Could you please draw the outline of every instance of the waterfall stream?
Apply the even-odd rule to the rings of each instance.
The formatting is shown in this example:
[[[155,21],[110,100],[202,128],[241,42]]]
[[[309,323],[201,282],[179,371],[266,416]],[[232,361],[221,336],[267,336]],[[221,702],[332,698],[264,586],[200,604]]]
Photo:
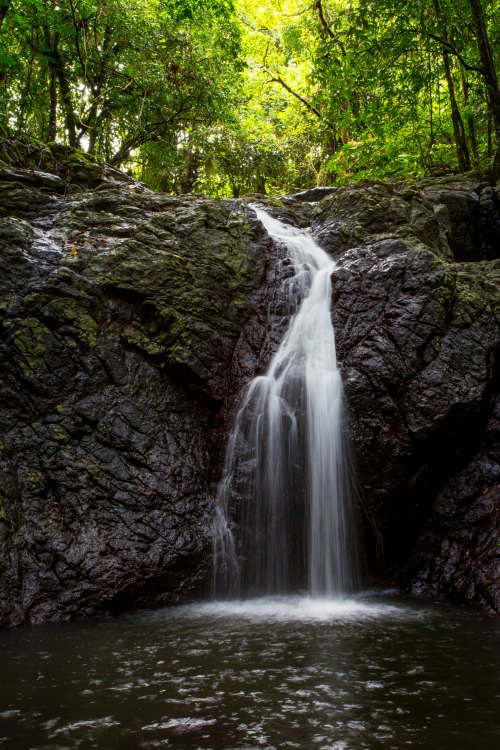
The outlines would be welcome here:
[[[356,537],[352,506],[350,470],[344,424],[343,387],[336,359],[334,332],[331,320],[331,276],[336,264],[307,232],[278,221],[259,208],[253,209],[273,240],[284,245],[293,273],[283,280],[282,299],[288,309],[288,327],[265,375],[259,375],[250,383],[238,412],[228,441],[222,481],[219,486],[214,550],[215,592],[218,596],[258,596],[304,591],[315,597],[339,596],[356,588],[358,573]]]

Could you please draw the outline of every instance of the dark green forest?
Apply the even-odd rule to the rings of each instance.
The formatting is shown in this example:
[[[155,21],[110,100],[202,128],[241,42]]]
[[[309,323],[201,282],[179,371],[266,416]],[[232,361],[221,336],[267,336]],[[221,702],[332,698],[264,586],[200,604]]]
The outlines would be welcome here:
[[[0,0],[0,136],[4,139],[28,138],[36,142],[65,144],[126,171],[156,190],[177,193],[195,192],[234,197],[250,192],[282,193],[317,185],[341,184],[368,178],[407,178],[470,170],[500,177],[500,4],[499,0],[356,0],[349,3],[339,0],[89,0]]]

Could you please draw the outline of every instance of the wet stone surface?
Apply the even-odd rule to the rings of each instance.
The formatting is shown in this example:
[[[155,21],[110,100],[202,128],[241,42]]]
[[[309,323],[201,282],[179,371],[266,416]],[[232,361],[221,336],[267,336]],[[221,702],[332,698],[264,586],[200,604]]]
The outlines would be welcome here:
[[[346,189],[324,200],[316,209],[315,229],[329,250],[338,257],[339,267],[333,275],[333,320],[351,418],[352,439],[356,449],[365,517],[373,556],[417,591],[443,592],[493,613],[500,611],[500,574],[498,496],[500,477],[500,456],[498,424],[500,261],[496,259],[462,263],[464,254],[488,255],[478,235],[477,205],[493,190],[469,181],[452,180],[448,185],[423,182],[405,192],[388,184]],[[458,225],[468,226],[466,239],[457,251]]]
[[[216,202],[197,198],[179,199],[123,189],[65,197],[44,195],[41,203],[6,187],[0,225],[0,302],[2,313],[0,415],[1,422],[0,465],[1,622],[7,625],[75,617],[182,598],[206,587],[209,577],[213,492],[235,394],[255,371],[267,339],[267,298],[274,273],[269,240],[247,206],[228,201]],[[39,195],[33,185],[21,189]]]
[[[66,619],[185,599],[209,587],[214,493],[232,412],[242,387],[269,363],[281,331],[277,276],[282,253],[268,238],[246,202],[155,195],[128,179],[80,161],[68,171],[55,167],[53,154],[40,163],[40,171],[62,177],[65,188],[25,168],[21,176],[2,172],[0,184],[0,621],[5,625]],[[499,262],[492,257],[498,245],[498,190],[476,180],[461,178],[408,185],[377,183],[336,190],[316,204],[290,198],[271,202],[271,212],[301,226],[311,223],[314,234],[339,263],[333,277],[333,318],[349,407],[351,436],[357,455],[370,568],[422,591],[441,592],[490,612],[499,609],[498,558],[498,419],[494,406],[498,385]]]

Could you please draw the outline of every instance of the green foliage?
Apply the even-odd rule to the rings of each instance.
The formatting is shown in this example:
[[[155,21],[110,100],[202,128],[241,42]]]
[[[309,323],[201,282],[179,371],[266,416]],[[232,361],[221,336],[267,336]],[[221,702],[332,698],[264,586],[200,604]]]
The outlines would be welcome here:
[[[128,170],[155,189],[173,192],[200,191],[227,196],[253,192],[283,193],[318,184],[339,183],[365,178],[402,177],[468,168],[487,169],[500,164],[500,92],[496,75],[500,52],[500,0],[417,0],[410,4],[392,0],[212,0],[0,0],[0,132],[66,143]],[[482,13],[485,32],[481,40],[476,15]],[[485,64],[489,48],[491,64]]]
[[[234,9],[234,3],[230,0],[214,0],[209,4],[204,0],[168,0],[164,3],[165,9],[165,14],[173,18],[175,21],[180,23],[193,20],[197,15],[206,13],[209,6],[211,15],[217,18],[230,19]]]
[[[0,75],[1,96],[6,104],[1,125],[4,130],[24,132],[51,140],[51,136],[87,149],[98,157],[119,165],[129,160],[134,151],[148,143],[165,140],[174,145],[183,130],[199,122],[208,123],[224,119],[231,110],[241,67],[239,55],[239,29],[231,14],[231,3],[223,0],[214,4],[204,0],[182,1],[164,0],[107,0],[97,3],[90,0],[15,0],[2,28],[2,71]]]

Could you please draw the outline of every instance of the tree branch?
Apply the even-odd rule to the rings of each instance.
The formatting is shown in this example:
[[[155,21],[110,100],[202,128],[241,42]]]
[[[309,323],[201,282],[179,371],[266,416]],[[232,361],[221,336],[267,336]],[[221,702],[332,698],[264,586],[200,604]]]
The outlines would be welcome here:
[[[452,42],[440,36],[427,31],[423,31],[417,28],[411,28],[410,30],[417,34],[433,40],[437,42],[448,52],[456,57],[464,69],[477,72],[484,77],[485,73],[484,68],[468,64]]]
[[[269,76],[271,81],[278,83],[293,96],[297,99],[310,111],[321,120],[325,122],[334,130],[336,130],[331,123],[326,120],[319,110],[318,110],[299,94],[292,89],[280,76],[274,73],[264,65],[262,68]]]
[[[345,47],[343,43],[333,32],[326,20],[322,4],[322,0],[315,0],[314,8],[317,10],[319,19],[322,26],[327,35],[339,46],[341,50],[343,55],[346,55],[346,51]]]

